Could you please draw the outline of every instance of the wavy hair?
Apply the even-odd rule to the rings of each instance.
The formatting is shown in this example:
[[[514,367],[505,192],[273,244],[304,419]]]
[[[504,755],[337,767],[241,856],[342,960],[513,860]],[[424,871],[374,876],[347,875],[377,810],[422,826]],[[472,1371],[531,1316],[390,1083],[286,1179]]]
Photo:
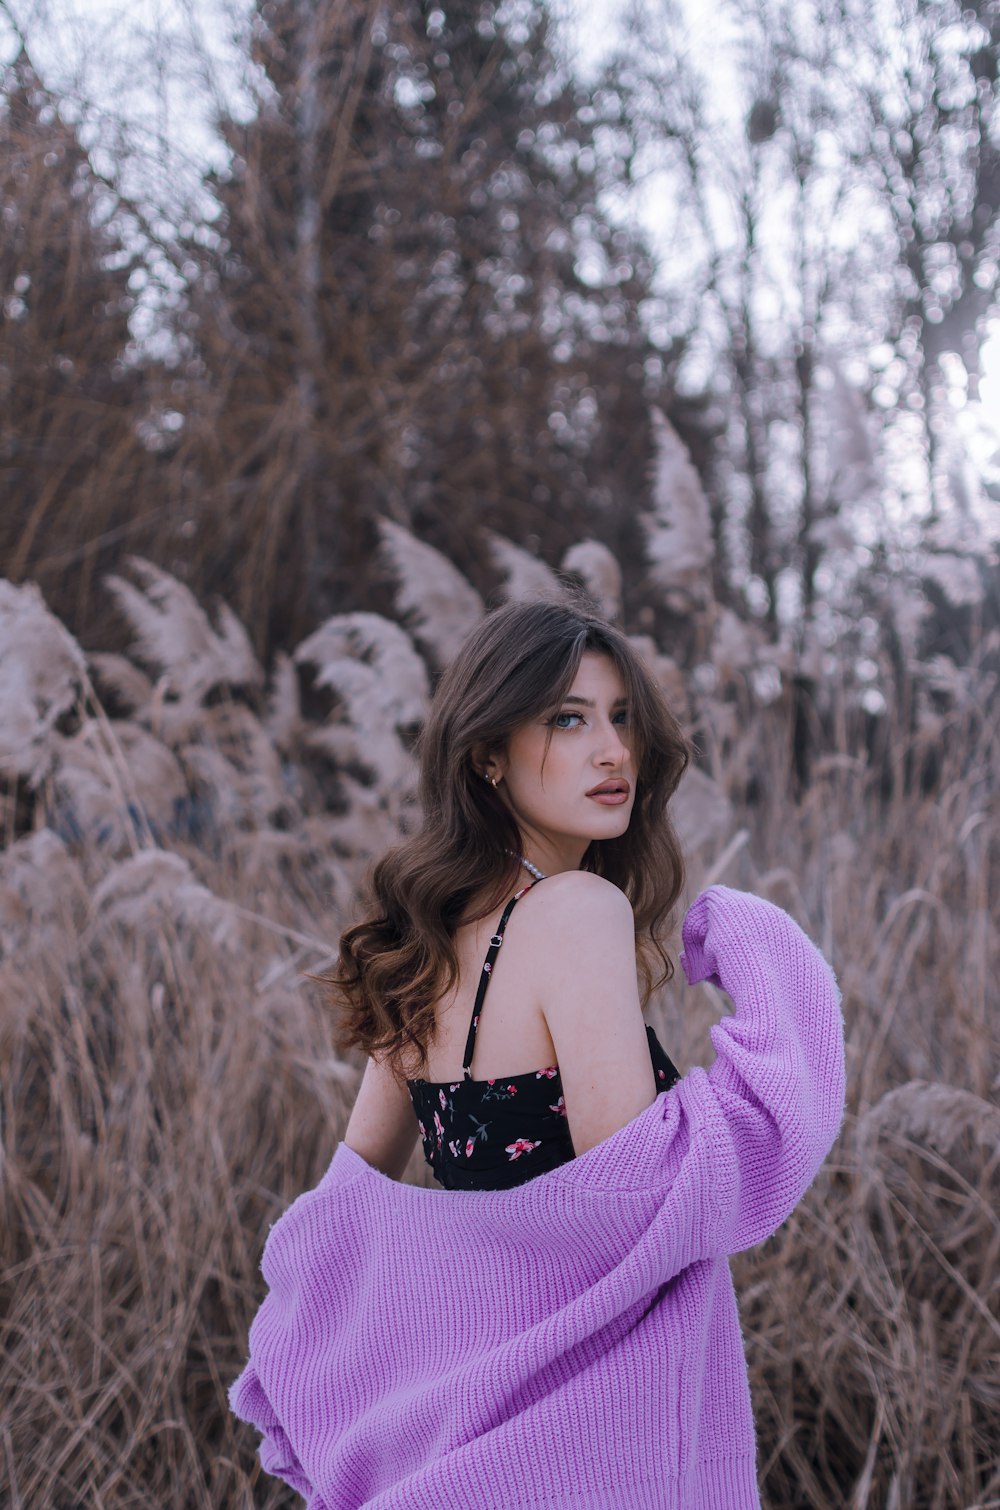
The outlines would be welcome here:
[[[643,1010],[653,990],[671,978],[675,969],[657,934],[673,925],[673,909],[684,885],[684,857],[667,807],[693,751],[649,668],[623,631],[608,621],[585,591],[567,586],[563,600],[516,600],[492,609],[477,624],[441,676],[417,742],[421,827],[386,852],[370,871],[363,900],[365,915],[342,933],[335,974],[311,977],[327,986],[337,1014],[337,1048],[341,1053],[355,1045],[383,1057],[400,1079],[405,1054],[417,1054],[410,1076],[424,1075],[436,1027],[435,1004],[457,981],[459,968],[453,936],[466,908],[480,895],[483,903],[466,921],[484,918],[516,890],[520,863],[506,852],[523,847],[516,819],[479,770],[486,755],[503,751],[509,734],[529,720],[555,712],[573,684],[584,651],[604,652],[615,663],[625,690],[636,779],[634,804],[628,828],[621,836],[590,842],[580,866],[610,880],[626,894],[633,908]],[[664,971],[654,980],[654,956]]]

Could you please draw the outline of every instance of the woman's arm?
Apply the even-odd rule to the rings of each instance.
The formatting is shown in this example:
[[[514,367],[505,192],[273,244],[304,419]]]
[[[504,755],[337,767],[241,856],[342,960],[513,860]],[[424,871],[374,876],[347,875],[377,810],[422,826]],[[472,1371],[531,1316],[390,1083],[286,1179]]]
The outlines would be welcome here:
[[[420,1134],[416,1116],[407,1087],[398,1083],[387,1066],[370,1056],[366,1066],[356,1100],[343,1136],[343,1141],[373,1167],[394,1179],[401,1179]]]
[[[755,895],[715,884],[699,895],[684,920],[681,962],[690,985],[706,979],[728,992],[737,1010],[709,1030],[718,1055],[707,1072],[707,1082],[719,1113],[712,1157],[720,1218],[719,1245],[730,1254],[755,1246],[779,1228],[810,1185],[840,1130],[845,1101],[845,1054],[841,994],[832,969],[812,941],[785,911]]]

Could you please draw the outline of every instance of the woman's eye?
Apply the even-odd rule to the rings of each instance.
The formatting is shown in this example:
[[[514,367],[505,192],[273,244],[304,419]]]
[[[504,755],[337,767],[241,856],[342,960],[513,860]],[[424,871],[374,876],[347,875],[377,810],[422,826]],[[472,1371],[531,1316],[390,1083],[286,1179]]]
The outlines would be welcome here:
[[[566,711],[558,713],[552,721],[557,727],[564,728],[570,727],[568,725],[557,722],[562,719],[578,719],[582,720],[584,716],[574,711],[566,710]],[[628,723],[628,715],[627,710],[623,709],[616,713],[615,718],[623,724]]]

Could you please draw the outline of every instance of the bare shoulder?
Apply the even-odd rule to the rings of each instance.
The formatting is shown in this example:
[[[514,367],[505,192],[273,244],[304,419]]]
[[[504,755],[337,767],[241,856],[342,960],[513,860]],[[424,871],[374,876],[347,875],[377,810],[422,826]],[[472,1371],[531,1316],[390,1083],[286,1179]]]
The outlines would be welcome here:
[[[632,904],[618,886],[592,873],[575,871],[550,877],[531,892],[534,937],[539,997],[559,1065],[569,1129],[575,1153],[580,1154],[626,1125],[656,1098],[656,1084],[638,989]]]
[[[594,873],[580,870],[571,870],[550,876],[532,888],[530,895],[531,907],[525,911],[544,926],[552,926],[557,920],[573,929],[576,920],[581,920],[577,926],[592,927],[595,922],[606,920],[613,926],[632,926],[632,907],[625,893],[611,881]]]
[[[575,870],[552,875],[533,888],[526,899],[524,925],[531,938],[531,952],[536,964],[535,980],[540,993],[553,1007],[563,992],[567,968],[586,969],[592,960],[613,958],[623,968],[635,962],[634,919],[631,904],[622,890],[607,879],[590,872]]]

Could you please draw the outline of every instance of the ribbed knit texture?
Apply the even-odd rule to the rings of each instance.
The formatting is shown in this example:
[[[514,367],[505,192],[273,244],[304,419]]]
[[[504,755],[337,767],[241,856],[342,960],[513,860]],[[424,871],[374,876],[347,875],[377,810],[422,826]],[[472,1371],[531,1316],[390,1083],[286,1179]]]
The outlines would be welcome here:
[[[684,918],[681,963],[689,984],[708,979],[728,992],[736,1010],[710,1030],[717,1057],[707,1071],[697,1066],[619,1131],[576,1158],[511,1190],[442,1192],[394,1182],[341,1142],[319,1186],[297,1198],[268,1234],[261,1267],[270,1289],[250,1327],[250,1360],[228,1393],[232,1411],[262,1432],[261,1466],[293,1486],[314,1510],[760,1510],[755,1433],[745,1356],[728,1255],[753,1247],[780,1227],[808,1188],[839,1133],[846,1095],[840,988],[821,954],[785,911],[750,894],[715,884],[700,894]]]

